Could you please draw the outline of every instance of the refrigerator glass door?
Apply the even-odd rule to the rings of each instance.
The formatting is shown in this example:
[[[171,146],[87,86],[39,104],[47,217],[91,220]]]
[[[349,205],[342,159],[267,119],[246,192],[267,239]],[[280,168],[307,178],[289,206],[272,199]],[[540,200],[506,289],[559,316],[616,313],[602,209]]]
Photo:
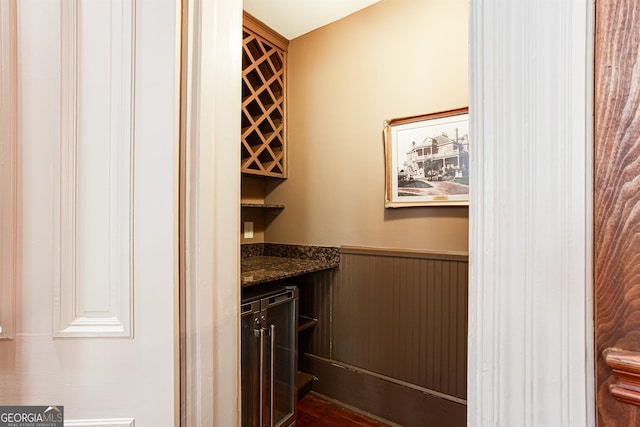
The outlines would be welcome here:
[[[262,299],[262,312],[266,314],[266,323],[265,328],[268,336],[267,345],[266,376],[271,385],[267,398],[268,414],[265,415],[266,420],[265,424],[274,427],[287,426],[295,421],[296,398],[297,394],[295,384],[297,365],[297,321],[297,289],[282,294]]]

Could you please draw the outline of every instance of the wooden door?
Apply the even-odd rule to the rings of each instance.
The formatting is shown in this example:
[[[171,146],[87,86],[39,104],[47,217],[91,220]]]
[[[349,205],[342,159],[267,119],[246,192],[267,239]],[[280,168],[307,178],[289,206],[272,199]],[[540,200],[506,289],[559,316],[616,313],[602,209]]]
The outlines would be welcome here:
[[[17,37],[17,101],[13,112],[17,117],[17,228],[15,296],[12,307],[16,333],[0,342],[0,405],[64,405],[65,426],[170,426],[177,420],[175,304],[176,286],[176,169],[177,5],[173,0],[19,0],[12,11]]]
[[[598,0],[596,4],[595,127],[595,306],[597,419],[599,426],[640,426],[640,393],[632,391],[634,381],[626,382],[626,375],[634,373],[634,365],[640,353],[640,89],[640,3],[636,0]]]

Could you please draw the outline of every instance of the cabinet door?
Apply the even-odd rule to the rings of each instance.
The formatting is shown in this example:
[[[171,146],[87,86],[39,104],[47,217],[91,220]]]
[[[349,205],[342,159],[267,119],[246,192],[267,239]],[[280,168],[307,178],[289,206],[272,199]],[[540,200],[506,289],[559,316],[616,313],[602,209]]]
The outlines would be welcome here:
[[[267,406],[271,410],[266,419],[274,422],[269,426],[287,426],[295,420],[297,391],[295,382],[297,366],[297,290],[271,297],[263,300],[263,309],[266,308],[266,328],[268,332],[269,339],[267,340],[269,345],[266,370],[271,386],[269,392]]]

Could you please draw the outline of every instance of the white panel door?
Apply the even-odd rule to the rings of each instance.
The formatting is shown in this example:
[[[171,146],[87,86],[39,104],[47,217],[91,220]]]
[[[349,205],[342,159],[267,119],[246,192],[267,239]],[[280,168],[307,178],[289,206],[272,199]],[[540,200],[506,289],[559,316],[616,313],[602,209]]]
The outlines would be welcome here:
[[[0,341],[0,405],[63,405],[68,426],[172,426],[177,416],[176,304],[177,274],[177,53],[178,4],[173,0],[19,0],[16,7],[18,112],[16,285],[14,339]]]

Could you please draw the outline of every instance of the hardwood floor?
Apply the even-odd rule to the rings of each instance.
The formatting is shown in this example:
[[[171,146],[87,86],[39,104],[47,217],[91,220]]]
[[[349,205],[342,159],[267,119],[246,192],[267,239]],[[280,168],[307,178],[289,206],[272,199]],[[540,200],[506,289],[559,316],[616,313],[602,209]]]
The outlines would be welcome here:
[[[298,411],[296,427],[384,427],[385,425],[325,401],[311,395],[307,395],[298,402]]]

